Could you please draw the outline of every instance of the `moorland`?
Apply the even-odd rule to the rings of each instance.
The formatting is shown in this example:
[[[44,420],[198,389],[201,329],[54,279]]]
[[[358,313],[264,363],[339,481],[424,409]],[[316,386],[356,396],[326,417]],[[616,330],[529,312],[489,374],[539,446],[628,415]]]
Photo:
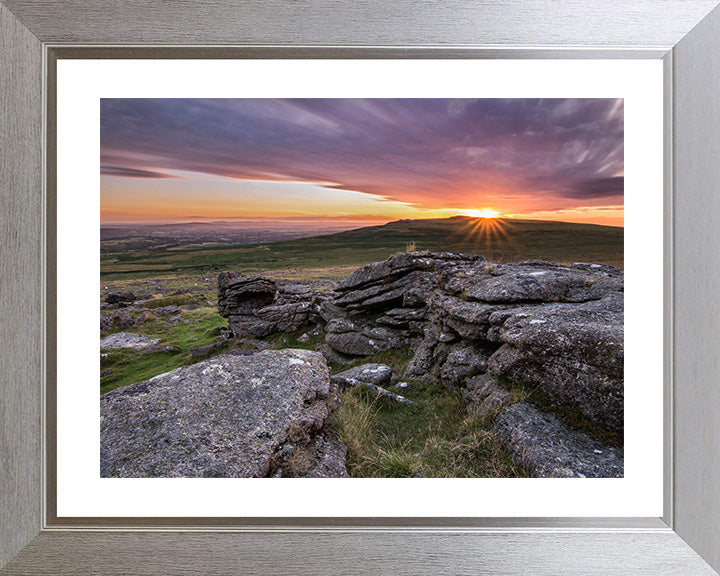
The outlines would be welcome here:
[[[212,226],[202,226],[202,237],[179,234],[177,225],[168,229],[176,230],[169,243],[166,238],[167,230],[141,225],[125,228],[121,239],[106,229],[101,245],[101,274],[103,279],[163,277],[174,274],[208,274],[230,269],[256,273],[268,271],[357,267],[367,263],[382,260],[412,245],[416,250],[447,251],[483,255],[491,261],[518,261],[530,259],[541,259],[556,262],[592,262],[623,267],[623,228],[617,227],[565,222],[458,216],[444,219],[401,220],[332,234],[327,233],[300,238],[255,242],[252,237],[264,233],[257,229],[245,233],[223,226],[213,231]],[[279,232],[275,229],[264,235],[277,238]],[[293,229],[286,233],[301,234],[301,230]]]
[[[152,227],[126,227],[121,234],[106,229],[101,246],[101,337],[128,332],[157,340],[156,346],[146,349],[123,347],[102,350],[101,359],[100,393],[146,380],[181,366],[197,363],[232,349],[315,349],[326,340],[323,330],[305,328],[242,341],[228,334],[228,321],[218,313],[217,274],[230,269],[250,277],[261,276],[273,281],[292,281],[309,286],[314,291],[329,292],[359,266],[381,261],[395,254],[420,251],[480,254],[492,262],[539,260],[562,263],[585,262],[623,267],[623,228],[549,221],[474,218],[461,216],[444,219],[403,220],[334,233],[289,238],[256,230],[243,236],[225,228],[202,227],[201,237],[176,228],[157,231]],[[403,395],[416,404],[411,410],[366,391],[354,387],[342,392],[342,402],[333,417],[333,425],[348,448],[347,471],[352,476],[526,476],[527,470],[513,461],[505,446],[476,419],[467,418],[462,393],[444,386],[410,379]],[[404,346],[341,363],[328,359],[333,374],[364,363],[377,363],[390,366],[395,374],[404,374],[415,350]],[[536,389],[520,386],[511,391],[516,401],[531,399],[548,402]],[[586,433],[612,446],[622,441],[580,421]],[[110,294],[132,294],[125,306],[107,302]]]

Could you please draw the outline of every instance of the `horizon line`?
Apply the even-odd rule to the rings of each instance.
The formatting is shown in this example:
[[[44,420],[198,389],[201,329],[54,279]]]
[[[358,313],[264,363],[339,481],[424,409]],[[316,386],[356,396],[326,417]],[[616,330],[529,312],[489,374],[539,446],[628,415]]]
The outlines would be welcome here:
[[[541,222],[553,222],[571,224],[583,224],[616,228],[624,228],[624,220],[622,225],[616,224],[605,224],[592,222],[572,220],[560,220],[544,218],[533,218],[525,216],[517,217],[500,215],[496,217],[481,217],[459,214],[446,217],[410,218],[391,218],[379,216],[355,217],[333,216],[288,216],[266,217],[259,216],[237,217],[220,216],[216,217],[193,216],[184,218],[163,220],[100,220],[100,227],[115,225],[172,225],[193,224],[236,223],[251,222],[255,223],[268,222],[301,222],[334,223],[332,222],[382,223],[386,224],[403,221],[446,220],[457,218],[524,221]]]

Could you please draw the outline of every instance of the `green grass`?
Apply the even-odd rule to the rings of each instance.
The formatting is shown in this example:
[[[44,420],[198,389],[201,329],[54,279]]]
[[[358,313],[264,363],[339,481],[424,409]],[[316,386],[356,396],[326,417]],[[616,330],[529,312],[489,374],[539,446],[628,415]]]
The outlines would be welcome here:
[[[186,294],[180,294],[178,295],[173,295],[164,297],[156,298],[144,303],[143,306],[151,310],[172,305],[179,306],[194,304],[205,304],[205,301],[198,296],[200,295]]]
[[[358,358],[348,363],[339,364],[335,363],[330,363],[329,365],[333,373],[338,373],[353,367],[369,363],[376,363],[388,365],[392,368],[394,374],[399,375],[403,375],[412,357],[409,345],[405,347],[379,352],[371,356]]]
[[[417,407],[408,407],[376,395],[362,387],[346,389],[341,393],[341,405],[332,417],[332,425],[348,449],[347,467],[350,477],[412,477],[418,475],[425,477],[524,477],[524,471],[514,464],[498,438],[482,426],[480,422],[467,416],[460,394],[449,390],[440,385],[426,385],[414,383],[402,394],[417,403]]]
[[[294,332],[288,333],[276,333],[264,339],[271,344],[271,347],[276,349],[291,348],[314,350],[317,344],[325,343],[325,334],[324,330],[317,330],[312,326],[306,326]],[[299,338],[308,332],[309,338],[305,341],[299,341]]]
[[[125,348],[106,351],[107,357],[101,359],[101,371],[110,370],[111,374],[101,377],[100,392],[105,393],[115,388],[146,380],[161,373],[195,362],[190,356],[190,352],[193,347],[209,344],[215,341],[219,335],[218,328],[227,324],[227,320],[221,317],[214,308],[206,307],[201,309],[182,312],[182,321],[186,322],[171,326],[164,326],[161,321],[149,321],[130,331],[147,336],[160,338],[160,344],[177,347],[177,351],[146,352]]]
[[[417,407],[409,407],[377,395],[360,386],[341,391],[341,405],[332,417],[332,426],[348,449],[347,466],[350,477],[411,477],[417,475],[425,477],[524,477],[526,473],[513,462],[499,439],[485,428],[485,423],[468,416],[459,391],[451,391],[441,384],[431,385],[409,381],[412,385],[399,393],[416,403]],[[353,365],[374,362],[390,365],[396,374],[403,374],[411,356],[410,348],[406,348],[384,352],[359,360],[350,365],[331,366],[334,373],[344,370]]]
[[[199,247],[193,246],[176,247],[171,250],[141,250],[101,255],[101,274],[104,279],[133,278],[183,274],[215,274],[220,271],[230,269],[253,273],[277,270],[299,270],[357,266],[384,259],[413,245],[417,250],[448,251],[483,254],[489,259],[499,261],[513,261],[529,259],[542,259],[560,262],[582,261],[623,266],[623,228],[559,222],[499,219],[490,221],[465,217],[456,217],[447,219],[405,220],[330,235],[279,242],[244,245]]]

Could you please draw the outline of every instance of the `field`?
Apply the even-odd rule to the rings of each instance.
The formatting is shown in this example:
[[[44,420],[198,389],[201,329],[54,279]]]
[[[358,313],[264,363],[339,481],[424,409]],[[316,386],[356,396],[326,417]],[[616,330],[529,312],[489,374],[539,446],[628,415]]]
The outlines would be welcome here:
[[[294,271],[296,276],[307,273],[322,276],[322,271],[329,268],[339,269],[331,274],[336,278],[339,272],[371,262],[382,260],[413,245],[416,250],[449,251],[481,254],[494,261],[511,261],[539,259],[566,263],[580,261],[608,264],[623,267],[623,229],[618,227],[545,221],[470,218],[460,216],[446,219],[405,220],[333,234],[293,240],[239,245],[177,246],[169,250],[140,250],[119,252],[101,255],[101,274],[104,279],[138,278],[184,274],[213,274],[230,269],[253,273],[269,271]]]

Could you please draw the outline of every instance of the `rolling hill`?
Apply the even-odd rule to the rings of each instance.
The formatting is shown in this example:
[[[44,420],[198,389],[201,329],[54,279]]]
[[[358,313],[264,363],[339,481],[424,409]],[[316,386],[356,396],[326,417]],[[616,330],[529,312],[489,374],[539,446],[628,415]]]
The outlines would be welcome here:
[[[310,269],[345,266],[357,266],[384,259],[393,254],[413,247],[417,250],[446,251],[482,254],[491,260],[513,261],[540,259],[561,262],[579,261],[610,264],[623,267],[623,228],[597,225],[535,220],[488,219],[457,216],[443,219],[404,220],[332,234],[292,240],[241,245],[181,246],[165,250],[128,251],[101,255],[101,277],[109,279],[133,278],[182,274],[207,274],[227,269],[255,272],[267,270]]]

